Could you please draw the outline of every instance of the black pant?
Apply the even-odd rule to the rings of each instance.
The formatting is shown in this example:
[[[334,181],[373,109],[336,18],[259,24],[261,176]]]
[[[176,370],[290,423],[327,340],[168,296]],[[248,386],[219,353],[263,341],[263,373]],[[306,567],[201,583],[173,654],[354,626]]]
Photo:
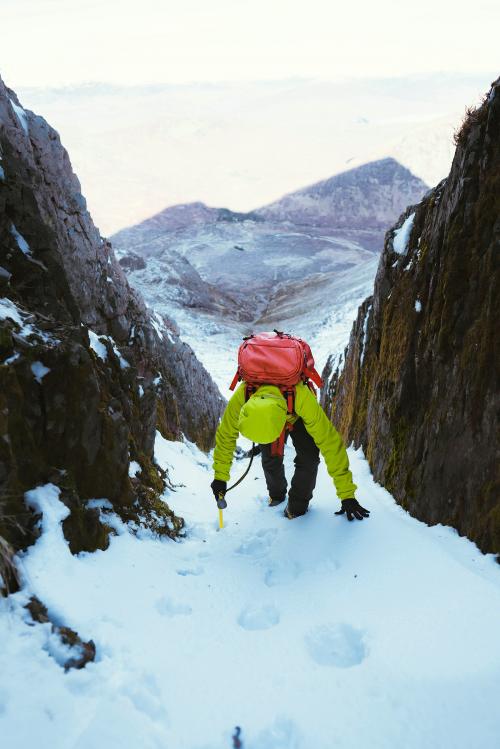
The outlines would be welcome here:
[[[288,498],[288,504],[291,514],[297,514],[306,511],[312,496],[316,481],[319,462],[319,450],[304,425],[302,419],[297,419],[290,434],[296,453],[294,460],[295,469]],[[281,499],[285,497],[287,490],[287,484],[282,457],[271,455],[271,444],[261,445],[262,463],[269,495],[273,499]]]

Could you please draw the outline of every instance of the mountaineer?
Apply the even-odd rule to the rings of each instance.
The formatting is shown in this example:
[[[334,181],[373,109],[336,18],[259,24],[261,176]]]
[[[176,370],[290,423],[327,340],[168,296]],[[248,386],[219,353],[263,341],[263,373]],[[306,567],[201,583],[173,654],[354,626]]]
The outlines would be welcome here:
[[[334,482],[342,507],[336,514],[347,514],[347,520],[368,518],[370,512],[362,507],[354,497],[356,486],[353,482],[345,447],[341,438],[317,401],[312,381],[321,387],[321,379],[314,368],[314,362],[309,346],[302,340],[280,332],[248,336],[240,347],[238,357],[238,370],[231,386],[233,390],[239,380],[243,380],[229,401],[217,430],[213,466],[215,475],[211,487],[216,499],[224,500],[237,439],[240,433],[261,448],[252,448],[253,454],[260,451],[271,507],[279,504],[286,500],[287,486],[283,462],[284,444],[289,434],[296,452],[294,473],[284,514],[290,520],[306,514],[315,487],[320,451],[325,460],[328,472]]]

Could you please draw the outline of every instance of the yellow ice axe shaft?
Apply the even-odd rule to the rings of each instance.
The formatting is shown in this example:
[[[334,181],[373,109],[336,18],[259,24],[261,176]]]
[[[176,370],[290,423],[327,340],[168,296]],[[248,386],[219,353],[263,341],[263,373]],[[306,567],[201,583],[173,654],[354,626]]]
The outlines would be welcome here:
[[[218,498],[217,500],[217,504],[219,513],[219,527],[221,530],[224,526],[223,519],[223,509],[227,507],[227,504],[223,494],[221,493]]]

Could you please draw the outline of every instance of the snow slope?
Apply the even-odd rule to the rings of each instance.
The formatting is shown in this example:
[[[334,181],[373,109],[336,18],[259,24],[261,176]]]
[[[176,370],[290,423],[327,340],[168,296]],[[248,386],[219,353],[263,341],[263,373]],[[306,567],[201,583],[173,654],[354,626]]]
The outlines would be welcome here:
[[[322,370],[330,354],[342,352],[348,340],[352,322],[356,315],[359,304],[372,293],[378,258],[373,256],[347,271],[315,275],[305,279],[303,283],[277,285],[273,294],[268,300],[258,319],[252,323],[235,321],[230,314],[216,315],[178,305],[163,291],[162,282],[150,283],[155,274],[155,263],[150,263],[150,270],[131,273],[129,277],[131,283],[156,311],[175,321],[183,341],[189,344],[212,377],[224,397],[230,397],[228,387],[237,368],[237,351],[243,337],[253,331],[282,329],[307,340],[311,345],[318,371]]]
[[[500,727],[497,697],[500,684],[498,625],[500,614],[500,570],[491,557],[483,556],[473,544],[445,527],[429,528],[408,516],[372,478],[361,452],[349,452],[360,500],[373,513],[368,521],[351,523],[333,514],[338,504],[323,465],[309,514],[292,522],[282,517],[282,507],[268,509],[261,470],[257,461],[246,481],[229,498],[225,529],[218,531],[215,506],[210,494],[210,461],[193,446],[157,438],[156,457],[179,486],[167,499],[187,520],[187,537],[180,543],[131,536],[123,527],[107,551],[71,557],[59,524],[66,511],[49,485],[36,493],[44,514],[44,534],[21,560],[25,590],[0,603],[0,732],[3,746],[22,749],[36,743],[56,749],[166,749],[231,749],[235,726],[240,726],[243,749],[419,748],[496,749]],[[53,614],[96,642],[98,660],[81,671],[64,672],[52,656],[46,625],[25,626],[21,607],[30,591],[41,596]],[[287,469],[290,476],[292,452],[287,449]]]

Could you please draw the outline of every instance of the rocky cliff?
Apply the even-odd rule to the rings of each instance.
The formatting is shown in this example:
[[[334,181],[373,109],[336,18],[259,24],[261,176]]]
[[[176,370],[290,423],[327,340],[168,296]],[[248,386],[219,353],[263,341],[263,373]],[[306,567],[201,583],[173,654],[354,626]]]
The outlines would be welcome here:
[[[409,512],[428,523],[447,523],[475,541],[485,551],[500,552],[500,465],[498,419],[500,408],[499,379],[500,282],[499,259],[500,241],[500,79],[495,82],[480,108],[470,111],[457,136],[457,148],[449,176],[416,205],[407,209],[394,228],[387,233],[372,296],[360,306],[343,362],[330,361],[324,374],[328,379],[322,402],[346,440],[363,446],[375,476]]]
[[[0,560],[3,583],[13,583],[8,561],[14,551],[30,543],[37,534],[36,518],[24,503],[24,492],[49,481],[61,488],[61,497],[73,511],[63,526],[73,552],[106,547],[110,530],[92,499],[106,499],[122,518],[174,537],[183,525],[159,498],[168,478],[152,461],[155,429],[171,440],[184,434],[203,448],[210,448],[222,405],[221,395],[188,346],[181,342],[169,322],[148,310],[140,297],[131,289],[109,243],[102,238],[91,220],[77,179],[57,133],[42,118],[22,108],[15,94],[0,81]]]

